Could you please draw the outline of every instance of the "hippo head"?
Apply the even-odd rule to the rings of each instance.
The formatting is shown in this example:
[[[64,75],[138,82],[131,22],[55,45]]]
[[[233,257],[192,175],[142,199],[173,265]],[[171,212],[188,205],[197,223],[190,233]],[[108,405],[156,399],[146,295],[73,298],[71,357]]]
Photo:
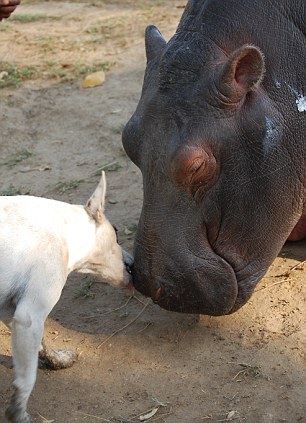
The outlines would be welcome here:
[[[178,31],[167,44],[155,26],[149,26],[146,31],[147,65],[141,97],[137,109],[123,131],[123,145],[129,157],[142,170],[144,195],[142,211],[135,240],[133,277],[136,289],[150,297],[163,308],[173,311],[214,315],[228,314],[240,308],[250,297],[256,285],[278,253],[300,215],[300,203],[287,193],[300,188],[292,182],[292,164],[285,145],[283,130],[283,118],[262,86],[265,70],[264,55],[258,47],[246,44],[225,51],[196,31]]]

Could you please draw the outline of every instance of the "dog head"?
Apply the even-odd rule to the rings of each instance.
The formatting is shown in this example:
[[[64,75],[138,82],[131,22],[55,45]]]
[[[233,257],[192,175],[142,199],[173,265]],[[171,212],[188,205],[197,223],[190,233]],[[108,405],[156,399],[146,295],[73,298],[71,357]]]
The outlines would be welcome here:
[[[118,245],[116,230],[106,217],[104,213],[106,186],[106,180],[105,173],[103,170],[100,182],[92,195],[87,202],[85,209],[92,220],[94,221],[96,230],[95,244],[86,260],[86,268],[82,270],[87,273],[94,273],[100,275],[104,281],[116,287],[126,286],[133,281],[130,272],[130,268],[133,263],[133,258]]]

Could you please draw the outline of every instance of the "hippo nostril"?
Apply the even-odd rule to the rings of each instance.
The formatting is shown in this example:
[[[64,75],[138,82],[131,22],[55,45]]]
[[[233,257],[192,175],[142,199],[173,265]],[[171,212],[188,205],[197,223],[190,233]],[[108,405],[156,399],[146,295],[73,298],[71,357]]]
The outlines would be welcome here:
[[[158,302],[161,296],[162,289],[161,288],[160,286],[155,293],[154,302]]]

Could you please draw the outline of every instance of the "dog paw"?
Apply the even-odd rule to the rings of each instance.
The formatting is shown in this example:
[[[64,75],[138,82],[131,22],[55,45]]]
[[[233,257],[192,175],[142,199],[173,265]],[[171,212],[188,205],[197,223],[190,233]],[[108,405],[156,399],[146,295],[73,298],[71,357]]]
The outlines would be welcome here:
[[[7,409],[5,413],[5,415],[8,421],[12,423],[33,423],[32,419],[30,417],[26,412],[21,410],[17,405],[13,404],[11,404]]]
[[[55,370],[63,369],[71,367],[77,359],[77,354],[70,350],[56,350],[50,349],[45,346],[40,352],[39,355],[39,359],[44,363],[42,364],[50,369]]]
[[[25,406],[21,405],[21,399],[20,401],[21,394],[20,390],[15,388],[14,392],[12,396],[10,405],[6,410],[5,415],[8,421],[12,423],[33,423],[32,419],[30,417],[26,411],[26,410]]]

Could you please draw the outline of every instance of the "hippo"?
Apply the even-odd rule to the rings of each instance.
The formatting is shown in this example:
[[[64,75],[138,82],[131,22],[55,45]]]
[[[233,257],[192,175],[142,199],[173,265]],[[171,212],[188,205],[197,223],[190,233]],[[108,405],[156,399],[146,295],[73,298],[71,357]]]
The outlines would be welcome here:
[[[173,37],[167,42],[153,24],[146,29],[145,40],[147,63],[141,96],[136,110],[124,128],[122,142],[127,155],[141,170],[143,181],[143,204],[134,246],[134,266],[132,271],[135,288],[165,309],[172,311],[220,316],[235,312],[249,300],[257,284],[265,274],[287,239],[297,241],[305,238],[306,234],[306,65],[306,0],[189,0]]]

